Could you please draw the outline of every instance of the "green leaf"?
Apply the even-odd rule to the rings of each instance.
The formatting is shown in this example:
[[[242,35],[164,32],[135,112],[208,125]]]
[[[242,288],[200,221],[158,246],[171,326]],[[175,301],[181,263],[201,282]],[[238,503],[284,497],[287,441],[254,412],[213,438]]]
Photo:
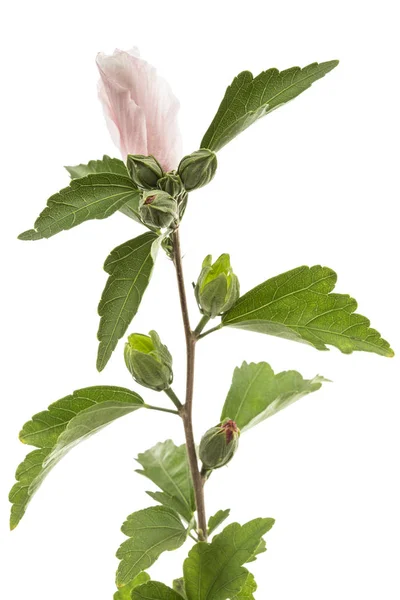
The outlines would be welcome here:
[[[217,513],[209,518],[208,523],[208,535],[211,535],[228,517],[230,513],[230,509],[225,509],[227,510],[221,510],[217,511]]]
[[[175,579],[173,582],[173,590],[177,592],[184,600],[187,600],[187,596],[186,596],[184,579],[181,577],[182,578]]]
[[[263,537],[251,558],[246,562],[248,563],[253,562],[256,560],[258,555],[266,552],[267,548],[266,547],[266,543]]]
[[[206,148],[217,151],[261,117],[294,98],[310,87],[312,83],[321,78],[338,65],[338,61],[334,60],[328,62],[311,64],[302,69],[298,67],[293,67],[280,72],[274,68],[261,72],[255,79],[249,71],[241,72],[227,89],[225,95],[217,112],[201,143],[201,148]]]
[[[88,220],[95,219],[103,219],[110,216],[125,204],[136,199],[137,190],[130,179],[121,175],[111,174],[92,174],[80,179],[72,180],[69,186],[50,197],[45,208],[35,222],[34,229],[22,233],[18,238],[24,240],[34,240],[42,238],[48,238],[64,230],[68,230]]]
[[[170,506],[180,514],[188,523],[192,519],[195,509],[194,493],[185,444],[178,447],[170,440],[167,441],[160,443],[143,453],[139,454],[137,460],[143,468],[136,471],[145,476],[158,486],[165,493],[161,496],[161,492],[148,492],[151,497],[165,505]],[[169,498],[173,498],[173,502],[169,503]]]
[[[348,295],[330,293],[335,286],[337,278],[336,273],[331,269],[317,265],[312,267],[302,266],[270,279],[243,295],[229,311],[222,317],[222,325],[255,331],[309,344],[320,350],[327,350],[327,344],[338,347],[343,353],[350,353],[355,350],[374,352],[381,355],[390,357],[395,354],[388,344],[376,330],[369,328],[370,321],[365,317],[354,313],[358,303]]]
[[[234,420],[242,432],[250,428],[276,413],[309,393],[319,390],[324,380],[321,376],[317,376],[311,380],[305,380],[297,371],[287,371],[275,374],[270,365],[265,362],[255,363],[249,363],[243,362],[242,366],[235,369],[231,386],[224,404],[221,415],[221,421],[227,418]]]
[[[87,164],[82,164],[70,167],[65,167],[72,179],[81,178],[94,173],[111,173],[124,176],[129,177],[128,171],[123,161],[119,159],[114,158],[104,155],[102,160],[95,160],[91,161]],[[120,208],[121,212],[133,219],[137,222],[142,224],[139,214],[139,208],[140,192],[138,189],[135,196],[134,194],[129,201]]]
[[[162,552],[177,549],[186,541],[187,532],[178,515],[172,510],[163,506],[155,506],[135,512],[130,515],[122,526],[122,532],[130,538],[121,544],[116,556],[121,560],[117,573],[117,587],[127,584],[142,571],[149,568],[158,558]]]
[[[247,577],[244,584],[242,588],[238,594],[231,599],[234,600],[254,600],[254,596],[253,594],[257,589],[257,585],[255,581],[254,576],[250,573],[248,573]]]
[[[93,160],[86,164],[80,164],[76,166],[66,166],[65,168],[73,179],[81,178],[90,174],[107,173],[111,173],[128,177],[129,175],[127,168],[122,160],[104,155],[102,160]]]
[[[137,587],[146,583],[150,580],[150,576],[145,572],[142,572],[133,579],[133,581],[122,587],[113,595],[113,600],[131,600],[132,594],[132,590]]]
[[[48,409],[33,416],[32,420],[26,423],[23,427],[19,437],[22,442],[39,448],[29,454],[19,466],[16,473],[17,482],[13,487],[9,496],[12,506],[10,523],[11,529],[15,528],[23,516],[32,497],[39,487],[48,473],[70,449],[108,424],[119,418],[136,410],[144,405],[142,398],[136,393],[124,388],[109,386],[96,386],[78,390],[50,405]]]
[[[155,260],[157,247],[155,243],[158,239],[157,233],[147,232],[119,246],[112,251],[105,262],[104,269],[109,275],[108,279],[99,304],[98,311],[101,318],[98,333],[99,344],[97,362],[97,368],[100,372],[106,365],[119,340],[125,333],[134,316],[136,315],[144,293],[149,283]]]
[[[154,581],[151,581],[146,584],[141,586],[133,591],[132,596],[132,600],[182,600],[182,596],[167,586],[162,583]]]
[[[254,553],[263,535],[270,530],[274,523],[274,519],[255,519],[241,527],[237,522],[232,524],[225,528],[223,532],[214,537],[211,543],[199,542],[193,547],[184,563],[184,574],[186,594],[189,600],[227,600],[235,597],[245,585],[248,577],[248,571],[242,566]]]

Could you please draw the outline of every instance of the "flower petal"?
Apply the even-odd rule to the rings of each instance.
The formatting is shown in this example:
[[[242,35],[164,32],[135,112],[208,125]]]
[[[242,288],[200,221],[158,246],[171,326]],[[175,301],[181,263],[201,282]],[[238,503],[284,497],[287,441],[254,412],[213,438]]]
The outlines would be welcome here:
[[[139,57],[138,50],[135,48],[128,52],[116,50],[112,56],[98,55],[97,62],[102,77],[100,98],[104,106],[107,120],[112,122],[111,129],[125,159],[127,153],[135,154],[154,155],[166,171],[176,168],[181,154],[181,141],[177,118],[179,103],[165,80],[157,75],[156,69]],[[116,137],[115,126],[118,132]]]

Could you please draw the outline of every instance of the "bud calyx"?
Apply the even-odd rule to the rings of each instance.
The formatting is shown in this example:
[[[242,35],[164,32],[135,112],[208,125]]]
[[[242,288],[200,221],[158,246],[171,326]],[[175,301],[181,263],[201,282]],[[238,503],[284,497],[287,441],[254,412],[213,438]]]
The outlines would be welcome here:
[[[143,223],[151,228],[160,229],[169,227],[172,223],[178,219],[178,205],[176,199],[166,192],[157,189],[153,190],[148,190],[143,192],[139,204],[139,212]]]
[[[127,167],[132,180],[138,188],[147,190],[156,188],[158,180],[164,175],[162,168],[158,162],[153,156],[137,155],[128,155],[127,160]]]
[[[226,312],[238,300],[240,293],[240,288],[238,278],[233,272],[230,263],[230,258],[229,254],[222,254],[212,265],[212,257],[210,254],[204,259],[201,272],[195,287],[195,295],[201,312],[205,315],[213,318]]]
[[[226,419],[225,421],[210,429],[205,433],[200,442],[199,455],[202,462],[204,471],[208,471],[219,468],[226,465],[233,457],[238,447],[240,432],[234,420]]]
[[[181,161],[178,168],[178,173],[182,181],[185,188],[188,192],[199,188],[209,183],[213,178],[215,174],[217,166],[217,158],[215,153],[207,149],[200,149],[184,157]]]
[[[168,350],[167,346],[163,345],[158,335],[155,331],[150,331],[148,335],[135,333],[130,335],[125,346],[124,355],[126,366],[137,383],[143,386],[157,391],[161,391],[169,388],[173,380],[172,363],[172,357]]]

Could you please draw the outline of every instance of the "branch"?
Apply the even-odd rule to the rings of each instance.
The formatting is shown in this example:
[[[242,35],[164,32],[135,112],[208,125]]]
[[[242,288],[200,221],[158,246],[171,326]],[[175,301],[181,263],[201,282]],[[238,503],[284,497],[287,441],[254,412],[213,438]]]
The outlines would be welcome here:
[[[186,342],[187,356],[186,391],[186,398],[185,403],[180,412],[183,420],[188,457],[194,489],[198,520],[199,534],[200,541],[207,541],[207,526],[204,497],[203,483],[199,468],[193,431],[192,416],[193,393],[194,387],[195,351],[196,337],[191,329],[183,273],[180,243],[179,232],[177,228],[173,234],[173,243],[174,249],[173,260],[175,267],[183,322]]]

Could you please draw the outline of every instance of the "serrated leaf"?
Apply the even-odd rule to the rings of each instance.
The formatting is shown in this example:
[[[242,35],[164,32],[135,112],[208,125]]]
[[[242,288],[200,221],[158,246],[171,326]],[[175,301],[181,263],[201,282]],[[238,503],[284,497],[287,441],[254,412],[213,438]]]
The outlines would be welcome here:
[[[135,589],[132,594],[132,600],[180,600],[183,598],[179,594],[167,586],[162,583],[154,581],[151,581],[146,584]]]
[[[32,420],[26,423],[20,433],[20,440],[24,443],[40,448],[30,453],[19,466],[16,473],[17,482],[13,487],[10,493],[10,500],[12,505],[10,525],[11,529],[15,528],[23,516],[31,499],[49,472],[70,449],[111,422],[145,405],[142,398],[136,393],[124,388],[109,386],[96,386],[78,390],[50,405],[48,409],[33,416]]]
[[[178,447],[170,440],[167,441],[157,444],[145,452],[138,455],[137,461],[143,468],[135,471],[145,476],[158,486],[164,493],[162,499],[155,493],[151,493],[152,497],[166,505],[170,496],[175,501],[170,506],[179,513],[188,523],[192,519],[195,509],[194,493],[185,444]]]
[[[253,594],[257,589],[257,585],[255,581],[254,576],[250,573],[248,573],[247,577],[244,584],[242,588],[238,594],[231,599],[234,600],[254,600],[254,596]]]
[[[225,528],[223,532],[214,537],[211,543],[199,542],[193,547],[184,563],[184,570],[185,588],[188,600],[224,600],[235,598],[246,583],[248,572],[242,565],[253,555],[263,535],[270,530],[274,523],[274,519],[255,519],[242,526],[237,523],[232,524]]]
[[[109,276],[98,307],[98,312],[101,318],[98,333],[99,344],[97,362],[97,368],[100,372],[106,365],[119,340],[125,333],[128,327],[138,310],[144,293],[148,285],[154,265],[157,249],[155,243],[158,239],[157,233],[147,232],[119,246],[112,251],[105,262],[104,269]]]
[[[128,171],[123,161],[119,159],[114,158],[104,155],[102,160],[93,160],[86,164],[82,164],[75,166],[67,166],[65,167],[72,179],[81,178],[94,173],[112,173],[129,177]],[[127,203],[123,205],[120,209],[121,212],[133,219],[138,223],[142,224],[139,214],[139,208],[140,192],[138,189],[135,196],[134,194]]]
[[[267,548],[266,547],[266,543],[263,537],[251,558],[246,562],[248,563],[253,562],[256,560],[258,555],[266,552]]]
[[[117,585],[122,586],[127,584],[142,571],[149,568],[158,558],[162,552],[177,549],[186,541],[187,532],[176,512],[163,506],[154,506],[136,512],[130,515],[122,526],[121,531],[130,538],[122,543],[117,552],[117,558],[121,559],[117,573]]]
[[[150,576],[145,572],[142,572],[134,578],[133,581],[122,587],[113,595],[113,600],[131,600],[132,596],[132,591],[137,587],[146,583],[150,580]]]
[[[305,380],[297,371],[287,371],[276,374],[267,362],[249,363],[243,362],[242,366],[235,369],[231,386],[224,404],[221,415],[221,421],[227,418],[234,420],[242,432],[261,422],[309,393],[319,390],[324,380],[321,376],[317,376],[311,380]]]
[[[355,350],[374,352],[381,355],[390,357],[395,354],[388,344],[376,330],[369,328],[370,322],[366,317],[354,313],[358,303],[348,295],[332,293],[338,276],[333,270],[318,265],[312,267],[302,266],[272,278],[251,290],[241,297],[229,311],[222,317],[222,325],[255,331],[309,344],[320,350],[328,350],[327,345],[335,346],[345,353],[350,353]]]
[[[183,577],[180,578],[176,579],[173,582],[173,590],[177,592],[184,600],[188,600],[185,591],[185,586]]]
[[[217,513],[209,518],[208,523],[208,535],[211,535],[228,517],[230,513],[230,509],[225,509],[227,510],[221,510],[217,511]]]
[[[33,240],[50,237],[64,230],[68,230],[88,220],[108,218],[125,204],[136,199],[137,195],[137,190],[130,178],[121,175],[111,174],[92,174],[80,179],[72,180],[68,187],[48,198],[47,205],[35,222],[34,229],[22,233],[18,238],[24,240]]]
[[[101,160],[93,160],[86,164],[81,164],[74,166],[67,166],[65,167],[72,179],[76,179],[84,177],[90,174],[103,173],[111,173],[124,176],[129,178],[129,174],[125,164],[122,160],[104,155]]]
[[[257,120],[273,110],[291,100],[310,87],[312,83],[321,78],[338,65],[338,60],[321,63],[313,63],[302,69],[298,67],[293,67],[280,72],[274,68],[261,72],[255,79],[249,71],[241,72],[227,89],[225,95],[217,112],[201,143],[201,148],[206,148],[217,151]]]

